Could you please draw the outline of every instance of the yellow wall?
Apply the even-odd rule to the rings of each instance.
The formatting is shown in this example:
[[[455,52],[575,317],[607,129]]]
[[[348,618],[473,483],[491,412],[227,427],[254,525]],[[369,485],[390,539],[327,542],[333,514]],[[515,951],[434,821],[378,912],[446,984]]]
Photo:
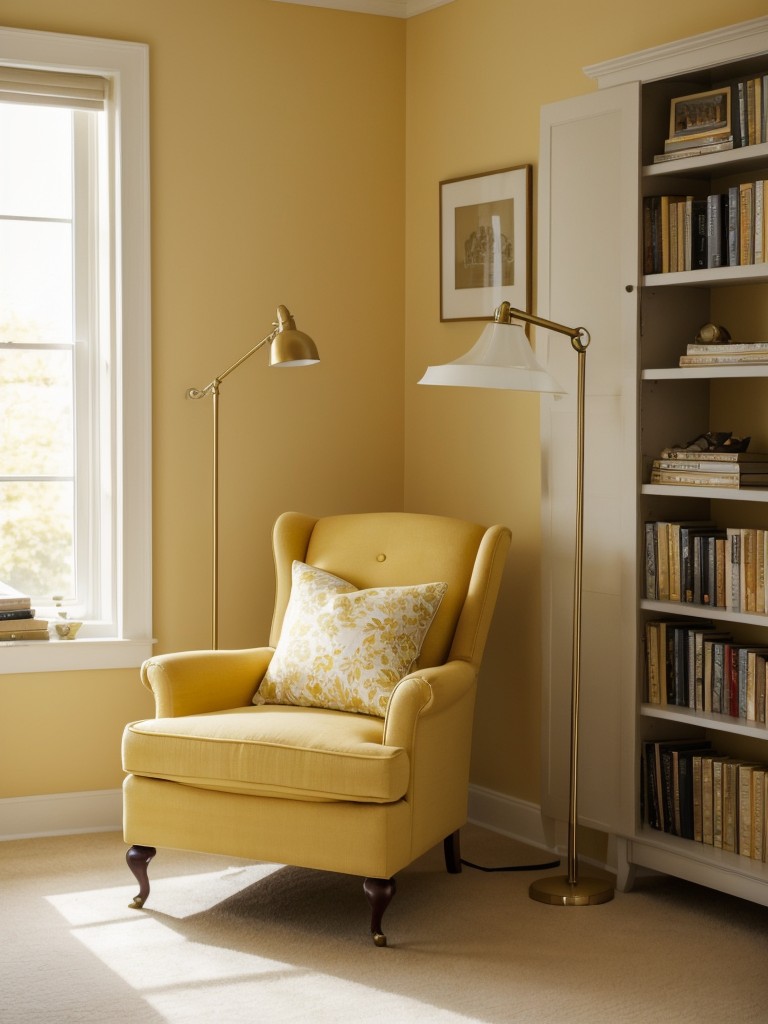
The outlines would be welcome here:
[[[222,645],[245,646],[266,636],[272,597],[269,528],[278,511],[291,507],[318,514],[369,508],[405,508],[510,524],[514,534],[512,554],[484,669],[477,716],[473,782],[522,799],[538,801],[539,701],[539,549],[538,403],[535,397],[416,387],[424,367],[465,352],[478,333],[477,325],[439,322],[438,187],[439,180],[529,162],[536,169],[540,104],[593,89],[582,66],[766,13],[762,0],[635,1],[620,8],[606,0],[513,4],[506,0],[460,0],[407,21],[250,0],[0,0],[0,25],[136,40],[150,44],[153,247],[155,633],[161,650],[206,646],[209,634],[209,408],[183,400],[185,388],[206,383],[267,331],[277,302],[285,302],[320,345],[322,365],[311,370],[269,371],[258,356],[222,386],[223,444],[231,453],[223,463]],[[133,672],[4,677],[0,682],[0,797],[107,788],[120,784],[117,742],[122,722],[149,714],[147,700]]]
[[[439,323],[438,181],[526,163],[533,165],[535,197],[540,105],[595,89],[581,68],[621,55],[766,14],[763,0],[735,0],[727,8],[717,0],[639,0],[619,6],[607,0],[513,4],[505,0],[459,0],[409,22],[407,35],[406,334],[406,505],[413,510],[435,509],[483,521],[504,521],[514,531],[510,565],[482,675],[476,719],[472,777],[476,784],[539,803],[539,537],[538,401],[536,396],[457,389],[419,388],[416,383],[426,365],[448,361],[465,352],[479,335],[477,323]],[[536,224],[534,213],[534,269]]]
[[[278,513],[290,507],[313,514],[403,507],[403,326],[405,22],[251,0],[0,0],[0,25],[144,42],[150,46],[153,332],[154,504],[154,630],[159,650],[205,647],[210,643],[210,473],[211,403],[186,401],[186,388],[205,385],[268,332],[278,303],[285,303],[318,344],[322,362],[312,369],[270,370],[263,351],[229,378],[221,388],[221,646],[244,647],[267,640],[274,595],[269,531]],[[136,671],[0,677],[0,797],[102,789],[121,785],[119,738],[124,722],[153,714]]]

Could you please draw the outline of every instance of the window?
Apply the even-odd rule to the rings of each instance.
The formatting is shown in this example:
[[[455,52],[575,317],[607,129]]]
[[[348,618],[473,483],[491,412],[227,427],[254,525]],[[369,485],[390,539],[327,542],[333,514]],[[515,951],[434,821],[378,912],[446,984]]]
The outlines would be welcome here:
[[[85,622],[75,642],[1,645],[0,671],[134,666],[150,653],[151,617],[148,171],[147,162],[147,57],[146,46],[0,29],[0,500],[0,579],[31,595],[39,614],[48,615],[55,595],[61,595],[69,615]]]

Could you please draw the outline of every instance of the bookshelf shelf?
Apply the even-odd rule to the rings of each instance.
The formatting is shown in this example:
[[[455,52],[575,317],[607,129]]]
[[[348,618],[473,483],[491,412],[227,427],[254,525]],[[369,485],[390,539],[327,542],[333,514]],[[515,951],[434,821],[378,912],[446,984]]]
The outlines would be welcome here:
[[[679,271],[645,275],[642,279],[643,287],[650,288],[692,286],[704,288],[728,286],[753,282],[763,282],[768,280],[768,263],[759,263],[740,266],[730,266],[701,270]]]
[[[768,615],[642,598],[646,569],[645,526],[652,522],[709,521],[721,529],[768,530],[768,489],[677,486],[644,483],[663,449],[710,431],[731,430],[736,437],[751,436],[750,452],[768,452],[768,365],[678,366],[678,360],[706,322],[725,324],[736,342],[764,340],[768,301],[768,262],[643,275],[646,197],[723,195],[732,186],[768,180],[768,142],[654,164],[653,156],[664,150],[671,100],[745,77],[768,74],[768,16],[739,25],[587,69],[599,88],[593,93],[543,107],[541,129],[537,313],[585,324],[592,334],[587,377],[587,415],[582,660],[588,666],[580,715],[579,823],[616,837],[618,888],[629,889],[638,867],[670,873],[768,906],[768,862],[653,829],[642,818],[648,805],[640,759],[651,747],[685,738],[708,740],[724,758],[768,766],[768,724],[682,706],[646,704],[646,633],[654,635],[657,620],[706,620],[744,645],[768,648]],[[544,543],[543,600],[542,813],[552,825],[567,820],[567,773],[563,768],[569,727],[570,653],[558,639],[568,633],[571,512],[574,500],[573,469],[564,453],[574,433],[574,413],[567,400],[541,404]],[[551,373],[569,392],[575,372],[569,353],[544,337],[538,340]],[[573,259],[587,237],[593,240],[588,261]]]
[[[639,604],[641,610],[651,612],[656,615],[681,616],[688,618],[699,618],[725,622],[737,622],[742,624],[759,626],[768,629],[768,615],[742,612],[736,612],[731,610],[686,602],[676,602],[642,599]]]
[[[768,726],[764,723],[747,722],[741,719],[736,719],[729,716],[707,712],[702,712],[687,708],[642,704],[640,710],[642,716],[680,723],[687,726],[692,725],[702,727],[713,731],[731,733],[741,736],[747,736],[762,741],[768,740]]]
[[[731,488],[674,486],[657,484],[643,484],[641,491],[642,495],[652,495],[672,497],[688,497],[702,499],[711,499],[729,501],[765,503],[768,499],[768,490],[761,488]]]
[[[759,366],[746,366],[742,365],[726,366],[674,367],[645,369],[641,373],[641,380],[671,380],[675,381],[696,380],[710,380],[744,378],[763,378],[768,377],[768,364]]]
[[[644,826],[632,839],[625,841],[629,863],[686,878],[692,881],[768,906],[768,865],[701,843],[667,834]]]
[[[646,178],[671,177],[675,178],[683,176],[690,178],[707,180],[723,169],[743,171],[760,170],[768,165],[768,142],[714,154],[692,157],[654,164],[645,165],[642,169],[642,176]]]

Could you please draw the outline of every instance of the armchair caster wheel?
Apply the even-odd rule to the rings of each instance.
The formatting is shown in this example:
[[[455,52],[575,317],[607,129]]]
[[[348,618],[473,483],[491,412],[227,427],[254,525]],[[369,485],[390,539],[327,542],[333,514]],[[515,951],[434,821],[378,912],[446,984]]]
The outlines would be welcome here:
[[[374,944],[378,947],[387,947],[387,940],[385,935],[379,932],[372,932],[372,936]]]

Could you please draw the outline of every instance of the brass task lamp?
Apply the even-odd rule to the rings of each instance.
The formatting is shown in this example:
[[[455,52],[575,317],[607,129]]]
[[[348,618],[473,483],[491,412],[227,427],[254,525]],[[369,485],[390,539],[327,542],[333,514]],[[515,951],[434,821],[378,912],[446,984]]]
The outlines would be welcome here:
[[[314,341],[306,334],[296,329],[294,318],[284,305],[279,305],[272,331],[202,389],[188,388],[186,398],[198,400],[210,394],[213,399],[213,462],[212,593],[212,650],[218,649],[218,589],[219,567],[219,387],[223,380],[261,348],[270,343],[270,367],[292,367],[313,365],[320,361]]]
[[[584,423],[586,351],[591,339],[586,329],[568,327],[513,308],[505,301],[495,311],[493,323],[486,326],[477,342],[469,352],[450,363],[429,367],[419,383],[436,385],[479,387],[557,394],[565,392],[537,362],[522,326],[512,321],[522,321],[569,337],[578,357],[577,422],[576,538],[573,601],[573,623],[571,671],[570,768],[568,833],[568,876],[546,876],[532,883],[528,892],[532,899],[551,905],[581,906],[605,903],[613,899],[614,891],[608,880],[579,876],[577,842],[578,732],[580,688],[583,555],[583,510],[585,438]]]

